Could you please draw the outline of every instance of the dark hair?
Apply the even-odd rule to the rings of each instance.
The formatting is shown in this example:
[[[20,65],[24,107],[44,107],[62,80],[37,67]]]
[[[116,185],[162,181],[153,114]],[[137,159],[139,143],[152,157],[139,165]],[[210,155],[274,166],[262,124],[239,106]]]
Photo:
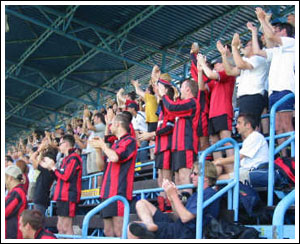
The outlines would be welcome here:
[[[254,115],[249,113],[240,113],[238,117],[238,118],[243,117],[244,119],[244,123],[247,124],[245,123],[250,123],[250,124],[254,131],[257,125],[257,121]]]
[[[65,135],[62,137],[64,141],[68,141],[71,147],[73,148],[75,144],[75,140],[73,135],[68,134],[66,135]]]
[[[295,35],[295,28],[289,23],[279,23],[275,24],[275,27],[278,27],[280,31],[284,29],[285,29],[288,37],[294,37]]]
[[[232,48],[230,44],[227,43],[227,44],[224,45],[230,50],[228,51],[232,52]]]
[[[7,161],[13,162],[13,160],[11,156],[9,155],[7,155],[5,156]]]
[[[133,90],[131,93],[130,91],[127,95],[131,98],[129,99],[134,100],[136,99],[136,94]]]
[[[57,148],[51,146],[50,145],[42,155],[44,157],[48,157],[56,162],[56,159],[58,151]]]
[[[189,79],[188,79],[183,82],[186,82],[191,91],[192,95],[195,97],[197,97],[198,93],[198,84],[196,82]]]
[[[153,87],[154,86],[150,85],[149,84],[148,89],[150,93],[150,94],[154,95],[155,93],[153,89]]]
[[[38,230],[43,227],[44,220],[44,216],[43,215],[39,210],[33,209],[34,210],[25,209],[21,214],[22,219],[22,223],[24,226],[27,225],[28,222],[30,225],[34,230]]]
[[[120,122],[120,123],[122,127],[123,128],[128,132],[130,132],[130,122],[128,116],[123,113],[125,112],[121,113],[120,113],[116,115],[115,120],[119,122]]]
[[[103,124],[106,124],[104,115],[100,112],[98,112],[93,116],[96,117],[100,118],[100,119]]]

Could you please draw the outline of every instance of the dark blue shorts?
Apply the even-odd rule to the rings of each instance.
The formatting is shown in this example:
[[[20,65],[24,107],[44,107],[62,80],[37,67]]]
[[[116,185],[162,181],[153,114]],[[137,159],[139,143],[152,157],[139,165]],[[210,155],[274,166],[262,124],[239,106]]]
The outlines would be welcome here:
[[[269,97],[269,110],[271,111],[272,106],[278,101],[286,95],[287,95],[293,92],[292,91],[286,90],[278,92],[279,91],[273,91],[271,95]],[[278,107],[276,111],[293,111],[294,109],[295,102],[295,98],[290,98],[292,99],[289,99]]]

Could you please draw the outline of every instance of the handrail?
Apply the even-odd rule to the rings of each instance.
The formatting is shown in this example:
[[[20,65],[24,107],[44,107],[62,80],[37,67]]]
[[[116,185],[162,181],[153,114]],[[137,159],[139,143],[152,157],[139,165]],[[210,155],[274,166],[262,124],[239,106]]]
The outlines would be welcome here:
[[[234,139],[230,138],[224,138],[218,142],[208,148],[202,152],[199,158],[199,165],[198,186],[197,204],[196,235],[196,239],[201,239],[202,237],[203,212],[203,208],[216,199],[221,195],[221,193],[217,193],[210,198],[209,201],[205,201],[205,206],[203,203],[203,195],[204,179],[205,159],[207,155],[212,152],[217,148],[228,142],[234,146],[234,177],[230,185],[231,186],[227,186],[228,190],[233,188],[233,200],[234,220],[237,221],[238,217],[239,185],[239,169],[240,163],[239,148],[238,144]],[[224,191],[222,194],[226,192]]]
[[[272,226],[272,238],[275,239],[283,239],[283,235],[284,219],[285,214],[288,208],[294,203],[295,203],[295,190],[294,190],[291,192],[280,201],[276,207],[273,215]]]
[[[116,195],[118,196],[114,196],[106,200],[102,203],[88,212],[85,216],[83,220],[82,229],[82,239],[87,239],[89,220],[90,222],[91,217],[98,213],[99,212],[110,204],[116,201],[122,201],[125,207],[124,209],[123,226],[122,231],[122,235],[121,239],[126,239],[127,237],[127,225],[128,227],[130,209],[129,204],[126,198],[122,196]]]
[[[270,129],[269,134],[270,138],[269,143],[269,162],[268,181],[268,200],[267,204],[268,206],[272,206],[273,205],[273,201],[274,181],[274,165],[275,145],[275,121],[276,111],[279,106],[287,100],[295,97],[293,93],[290,93],[282,98],[273,105],[270,112]]]

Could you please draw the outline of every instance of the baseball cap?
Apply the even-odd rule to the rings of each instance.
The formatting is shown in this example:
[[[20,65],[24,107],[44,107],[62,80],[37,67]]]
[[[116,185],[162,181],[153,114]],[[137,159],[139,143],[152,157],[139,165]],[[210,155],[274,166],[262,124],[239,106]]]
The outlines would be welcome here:
[[[205,177],[207,177],[217,179],[217,171],[215,165],[211,162],[206,162],[205,165]]]
[[[16,179],[20,176],[18,175],[22,175],[22,171],[21,170],[18,166],[14,165],[10,165],[12,166],[8,166],[5,170],[5,174],[9,175]]]
[[[139,109],[139,108],[138,104],[134,103],[131,103],[126,107],[130,108],[134,108],[137,112]]]

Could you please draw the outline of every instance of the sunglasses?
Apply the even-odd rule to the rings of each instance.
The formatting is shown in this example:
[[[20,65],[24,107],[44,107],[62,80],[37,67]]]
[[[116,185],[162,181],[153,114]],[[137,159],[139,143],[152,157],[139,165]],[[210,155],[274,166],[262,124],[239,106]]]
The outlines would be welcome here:
[[[191,172],[191,175],[194,175],[196,176],[200,173],[196,172],[193,172],[195,171]]]

